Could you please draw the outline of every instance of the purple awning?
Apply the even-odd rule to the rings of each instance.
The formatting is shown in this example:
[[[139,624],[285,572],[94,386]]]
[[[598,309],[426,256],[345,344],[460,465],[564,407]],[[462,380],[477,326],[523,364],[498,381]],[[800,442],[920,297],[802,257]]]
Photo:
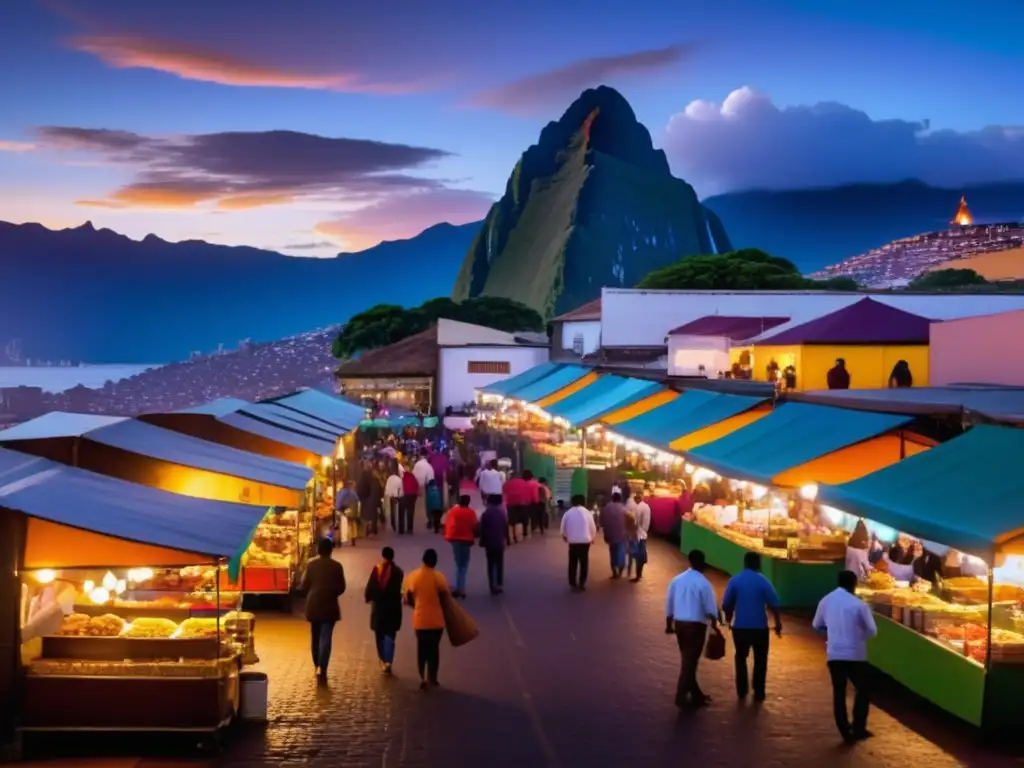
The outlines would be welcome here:
[[[699,318],[669,331],[669,335],[716,336],[726,337],[734,341],[746,340],[779,326],[789,321],[789,317],[760,317],[711,315]]]
[[[870,298],[866,298],[833,312],[759,340],[760,345],[824,344],[925,344],[929,343],[930,319],[887,305]]]

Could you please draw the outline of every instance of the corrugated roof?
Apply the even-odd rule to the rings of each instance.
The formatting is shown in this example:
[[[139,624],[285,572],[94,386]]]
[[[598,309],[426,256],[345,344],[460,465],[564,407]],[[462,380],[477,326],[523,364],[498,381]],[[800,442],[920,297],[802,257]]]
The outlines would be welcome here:
[[[312,476],[312,471],[305,466],[266,457],[189,436],[136,420],[60,412],[53,412],[39,418],[0,433],[0,443],[16,446],[21,440],[84,438],[93,442],[162,461],[240,478],[269,485],[296,490],[303,490]]]
[[[188,408],[180,409],[174,412],[176,413],[191,414],[212,416],[216,418],[238,411],[251,403],[242,399],[226,397],[206,403]]]
[[[335,427],[330,427],[290,410],[268,403],[247,404],[239,413],[259,419],[284,429],[295,431],[308,436],[331,441],[335,441],[345,431]]]
[[[313,453],[320,456],[332,456],[335,449],[335,443],[330,440],[311,436],[267,423],[258,419],[240,412],[232,412],[217,418],[220,422],[240,430],[280,443]]]
[[[679,326],[669,331],[667,335],[720,336],[736,341],[746,340],[789,322],[790,317],[765,317],[708,315]]]
[[[206,500],[158,490],[70,467],[0,447],[0,506],[40,519],[134,542],[213,557],[232,557],[248,545],[253,531],[265,515],[266,509],[258,506]]]
[[[592,321],[601,319],[601,310],[602,302],[601,298],[597,298],[575,309],[554,318],[552,322],[583,321]]]
[[[765,485],[771,484],[776,475],[845,447],[885,433],[911,421],[907,416],[854,411],[802,403],[786,403],[776,408],[771,414],[710,443],[696,448],[689,452],[691,460],[717,472],[727,478],[751,481]]]
[[[544,362],[514,376],[477,388],[482,392],[504,396],[514,392],[517,388],[522,388],[551,374],[563,366],[559,363],[553,362]]]
[[[574,365],[564,365],[546,376],[510,393],[512,398],[530,403],[540,400],[577,381],[590,373],[592,369]]]
[[[610,375],[603,375],[594,382],[575,393],[549,406],[545,410],[552,415],[566,419],[571,424],[577,426],[582,425],[608,412],[628,405],[664,389],[659,383],[644,380]]]
[[[671,401],[617,425],[610,426],[609,430],[641,443],[668,451],[670,443],[680,438],[711,426],[731,417],[749,410],[764,402],[765,398],[748,397],[697,390],[687,390]]]
[[[776,334],[758,337],[757,344],[770,345],[819,344],[928,344],[931,320],[869,298],[865,298],[855,303],[799,325],[785,329]]]
[[[349,430],[355,428],[365,417],[366,411],[364,407],[330,394],[311,389],[305,389],[283,397],[274,398],[268,401]]]
[[[851,482],[832,486],[821,484],[818,496],[820,502],[884,525],[980,556],[990,561],[995,550],[1022,535],[1021,499],[1024,495],[1024,474],[1020,470],[1021,458],[1024,454],[1024,429],[980,425],[953,439]],[[969,478],[969,495],[965,498],[950,487],[955,478]]]
[[[1024,423],[1024,387],[1012,387],[978,384],[962,384],[945,387],[921,387],[886,389],[840,390],[817,390],[786,394],[787,400],[814,403],[852,409],[914,415],[975,415],[996,421],[1015,424]]]
[[[340,378],[369,378],[381,376],[419,376],[428,377],[437,375],[439,360],[438,328],[434,326],[422,332],[385,347],[364,352],[358,358],[344,362],[337,369],[336,375]]]

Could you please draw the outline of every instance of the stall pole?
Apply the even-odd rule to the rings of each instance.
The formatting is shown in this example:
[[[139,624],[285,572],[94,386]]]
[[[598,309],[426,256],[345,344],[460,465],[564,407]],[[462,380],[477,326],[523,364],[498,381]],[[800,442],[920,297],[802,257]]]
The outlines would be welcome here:
[[[993,567],[988,568],[988,613],[985,667],[986,675],[990,673],[991,669],[992,649],[992,632],[993,610],[994,584]],[[995,560],[994,555],[992,559],[994,566]]]
[[[580,431],[581,439],[581,468],[587,468],[587,429],[583,427]]]

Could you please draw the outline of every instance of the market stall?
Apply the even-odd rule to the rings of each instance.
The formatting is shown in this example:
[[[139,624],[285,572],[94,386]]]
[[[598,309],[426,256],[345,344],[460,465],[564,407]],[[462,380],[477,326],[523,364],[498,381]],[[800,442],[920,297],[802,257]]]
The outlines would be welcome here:
[[[843,568],[846,535],[818,510],[816,484],[782,487],[778,479],[787,472],[833,453],[899,429],[911,419],[904,416],[858,412],[789,402],[745,427],[685,453],[687,461],[696,466],[695,477],[702,473],[712,487],[703,500],[699,498],[704,489],[694,484],[695,507],[692,519],[682,521],[681,549],[703,549],[710,565],[731,574],[741,571],[743,554],[750,549],[762,553],[764,573],[773,583],[784,607],[810,607],[835,587],[836,574]]]
[[[306,415],[332,427],[340,428],[344,433],[353,430],[366,415],[366,408],[336,396],[313,389],[303,389],[288,395],[272,398],[262,402],[275,404],[283,408]]]
[[[860,592],[875,610],[878,635],[869,644],[869,661],[901,684],[961,719],[992,731],[1018,731],[1024,724],[1024,712],[1019,705],[1024,679],[1024,521],[1019,510],[1024,483],[1020,468],[1024,455],[1024,431],[1009,427],[975,426],[959,437],[844,485],[819,485],[819,499],[837,519],[861,516],[873,534],[887,543],[900,531],[921,539],[925,549],[945,557],[932,582],[916,577],[925,572],[913,569],[913,583],[875,569],[867,577]],[[955,477],[958,491],[953,492],[951,482]]]
[[[234,570],[264,512],[252,505],[203,500],[149,488],[0,448],[0,487],[5,528],[18,529],[19,591],[2,597],[19,605],[20,653],[7,660],[21,666],[20,728],[25,731],[190,731],[212,734],[231,722],[239,707],[239,673],[244,663],[255,661],[254,619],[218,590],[220,569]]]

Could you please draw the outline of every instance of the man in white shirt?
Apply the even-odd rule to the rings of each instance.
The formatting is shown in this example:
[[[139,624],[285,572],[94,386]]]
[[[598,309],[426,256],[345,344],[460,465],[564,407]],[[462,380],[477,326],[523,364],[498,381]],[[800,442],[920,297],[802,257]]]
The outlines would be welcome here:
[[[403,495],[403,486],[401,478],[402,471],[401,464],[391,459],[389,475],[386,482],[384,490],[384,496],[387,501],[392,531],[398,532],[397,522],[399,511],[399,505]]]
[[[669,584],[666,603],[666,634],[675,634],[681,655],[681,667],[675,699],[676,706],[683,709],[687,706],[701,707],[710,703],[711,698],[703,693],[697,681],[697,669],[706,639],[709,622],[714,632],[719,633],[717,600],[711,584],[703,574],[706,564],[704,552],[694,549],[687,556],[691,567],[675,577]]]
[[[572,507],[563,514],[561,521],[561,534],[564,541],[568,543],[568,578],[571,589],[580,592],[585,590],[589,566],[589,551],[597,532],[594,516],[586,507],[586,499],[581,493],[571,498]]]
[[[412,471],[420,485],[421,491],[425,490],[427,483],[431,480],[436,480],[434,470],[428,460],[428,454],[425,450],[413,467]]]
[[[634,515],[635,521],[636,536],[635,540],[630,542],[630,557],[627,563],[627,576],[631,566],[635,564],[635,577],[631,580],[638,583],[642,578],[643,568],[647,561],[647,548],[646,544],[651,523],[651,510],[649,504],[643,499],[642,494],[638,493],[633,496],[631,510]]]
[[[838,577],[838,588],[828,594],[819,603],[811,626],[827,637],[827,661],[833,688],[833,705],[835,721],[843,740],[849,744],[868,738],[872,735],[866,728],[870,701],[868,687],[870,670],[867,660],[867,641],[878,633],[870,607],[855,595],[857,576],[853,571],[842,571]],[[846,691],[848,682],[853,684],[855,691],[852,728],[847,712]]]
[[[497,460],[491,460],[486,467],[480,471],[477,481],[479,490],[482,497],[486,499],[493,495],[501,496],[503,492],[503,487],[504,481],[502,475],[498,470],[498,464]]]

